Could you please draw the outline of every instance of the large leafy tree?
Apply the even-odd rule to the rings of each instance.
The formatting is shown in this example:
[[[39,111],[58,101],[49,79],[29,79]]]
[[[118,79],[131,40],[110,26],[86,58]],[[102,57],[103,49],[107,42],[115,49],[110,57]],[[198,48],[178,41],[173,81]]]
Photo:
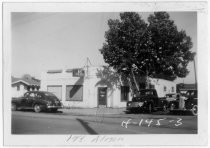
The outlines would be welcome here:
[[[164,12],[157,12],[153,14],[155,15],[150,15],[148,19],[149,25],[149,29],[151,33],[152,48],[151,48],[154,54],[153,55],[154,70],[153,71],[154,73],[160,75],[158,74],[164,75],[173,79],[177,78],[178,77],[186,77],[186,76],[189,72],[187,68],[188,63],[194,59],[195,52],[193,54],[190,50],[192,47],[191,37],[187,36],[184,30],[178,31],[177,26],[175,25],[173,20],[170,20],[170,17],[168,13]]]
[[[164,77],[173,80],[178,77],[185,77],[189,72],[187,68],[188,63],[193,60],[195,54],[190,51],[192,47],[191,39],[183,30],[179,31],[178,30],[173,20],[170,20],[169,14],[165,12],[156,12],[148,17],[148,24],[143,20],[138,13],[132,12],[126,12],[124,13],[120,13],[120,20],[116,19],[116,20],[109,19],[108,22],[109,30],[105,32],[105,42],[100,50],[106,63],[115,70],[119,74],[127,77],[131,83],[131,84],[135,84],[137,90],[139,90],[139,86],[138,79],[140,77]]]

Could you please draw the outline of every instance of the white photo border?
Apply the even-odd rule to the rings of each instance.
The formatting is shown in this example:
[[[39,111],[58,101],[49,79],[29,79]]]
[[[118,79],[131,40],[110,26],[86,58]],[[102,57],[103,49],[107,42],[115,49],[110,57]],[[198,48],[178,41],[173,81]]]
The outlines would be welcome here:
[[[33,2],[11,3],[3,2],[3,61],[3,111],[4,146],[58,146],[81,145],[85,146],[98,145],[102,145],[123,146],[128,145],[132,146],[145,145],[149,146],[154,145],[164,146],[171,145],[207,145],[208,133],[207,121],[208,117],[208,85],[207,81],[208,77],[208,73],[206,68],[208,59],[207,31],[206,32],[207,24],[207,2],[203,1],[165,1],[159,2],[155,1],[143,2],[139,1],[129,2],[124,1],[120,2],[80,2],[58,3],[60,2],[48,3]],[[11,12],[123,12],[125,11],[149,12],[158,11],[171,11],[175,12],[186,11],[197,11],[197,42],[198,76],[198,96],[202,99],[198,99],[199,114],[198,117],[198,134],[161,134],[117,135],[110,135],[114,137],[122,138],[124,140],[113,143],[99,142],[101,143],[91,143],[91,140],[98,135],[86,135],[86,142],[80,143],[71,143],[67,142],[68,135],[11,135],[11,100],[8,98],[11,98],[11,48]]]

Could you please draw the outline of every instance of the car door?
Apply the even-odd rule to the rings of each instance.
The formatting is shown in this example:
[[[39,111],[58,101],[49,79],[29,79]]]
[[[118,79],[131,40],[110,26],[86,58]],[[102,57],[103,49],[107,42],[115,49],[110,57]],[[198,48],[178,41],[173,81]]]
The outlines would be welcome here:
[[[28,100],[27,98],[26,104],[28,108],[33,108],[33,105],[36,97],[36,93],[35,92],[31,92],[29,95]]]
[[[29,97],[29,92],[25,93],[23,98],[21,99],[20,104],[21,109],[22,108],[26,108],[27,106],[27,101]]]
[[[160,101],[158,97],[157,98],[157,94],[156,91],[151,91],[151,94],[150,94],[154,104],[154,107],[158,107],[160,103]]]
[[[158,97],[157,97],[153,95],[151,95],[151,100],[153,101],[154,105],[154,107],[158,107],[159,105],[159,101]]]

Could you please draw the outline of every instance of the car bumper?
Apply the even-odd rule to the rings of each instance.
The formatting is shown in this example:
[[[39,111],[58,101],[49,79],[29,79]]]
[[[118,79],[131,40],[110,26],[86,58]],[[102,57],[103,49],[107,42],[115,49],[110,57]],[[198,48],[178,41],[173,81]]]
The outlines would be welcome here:
[[[47,109],[58,109],[63,108],[63,106],[47,106]]]
[[[140,107],[127,107],[126,110],[128,111],[132,111],[130,112],[135,111],[140,111],[144,109],[146,109],[142,106]]]
[[[131,103],[130,105],[127,105],[127,109],[129,110],[133,110],[138,109],[136,110],[144,108],[146,104],[147,103],[141,102],[133,102],[135,103]]]

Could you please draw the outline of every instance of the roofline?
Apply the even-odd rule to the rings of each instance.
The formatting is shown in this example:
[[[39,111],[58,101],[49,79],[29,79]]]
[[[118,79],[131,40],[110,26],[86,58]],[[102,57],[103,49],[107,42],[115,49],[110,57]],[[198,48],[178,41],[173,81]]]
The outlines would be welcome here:
[[[31,85],[25,81],[21,80],[17,80],[17,81],[12,82],[12,84],[19,83],[17,82],[22,82],[28,85]]]
[[[27,82],[23,80],[18,80],[13,82],[12,83],[12,84],[19,83],[17,82],[22,82],[30,86],[32,85],[36,85],[39,86],[41,85],[34,84],[30,84]]]
[[[185,88],[187,89],[181,89],[183,88],[179,89],[180,91],[183,90],[183,91],[188,90],[198,90],[194,88],[190,89]]]
[[[43,91],[27,91],[31,93],[32,92],[45,93],[51,93],[53,92]]]

